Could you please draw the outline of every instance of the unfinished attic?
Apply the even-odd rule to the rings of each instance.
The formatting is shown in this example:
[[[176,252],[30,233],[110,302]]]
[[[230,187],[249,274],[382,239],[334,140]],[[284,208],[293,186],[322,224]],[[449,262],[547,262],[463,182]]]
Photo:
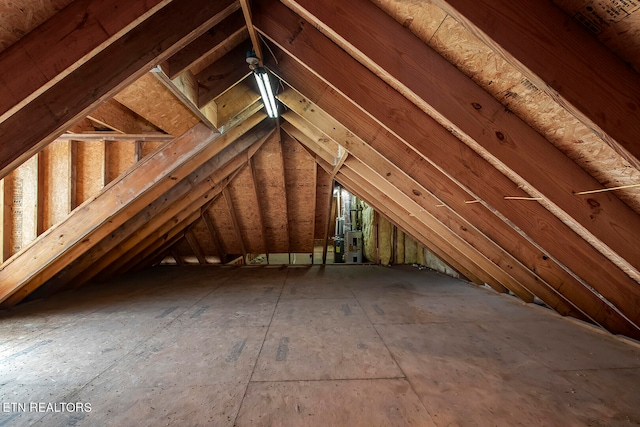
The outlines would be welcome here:
[[[0,426],[43,425],[176,425],[257,426],[640,425],[640,3],[635,0],[238,0],[0,0]]]

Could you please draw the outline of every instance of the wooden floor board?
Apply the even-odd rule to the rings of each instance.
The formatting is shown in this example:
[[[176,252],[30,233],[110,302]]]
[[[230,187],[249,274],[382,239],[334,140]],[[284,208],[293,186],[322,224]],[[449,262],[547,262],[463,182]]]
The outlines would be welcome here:
[[[0,312],[0,395],[9,408],[0,407],[0,425],[84,426],[161,425],[271,426],[382,425],[386,426],[505,425],[640,425],[640,345],[573,320],[563,319],[551,310],[429,271],[406,266],[267,266],[232,267],[216,266],[157,267]],[[11,403],[57,403],[58,412],[12,410]],[[60,411],[60,401],[90,404],[91,410]]]

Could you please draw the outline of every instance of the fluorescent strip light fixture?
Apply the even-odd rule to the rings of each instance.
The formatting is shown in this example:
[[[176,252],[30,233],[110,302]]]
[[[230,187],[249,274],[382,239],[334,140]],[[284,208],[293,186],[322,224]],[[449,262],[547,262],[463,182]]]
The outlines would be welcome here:
[[[254,75],[256,79],[268,116],[272,118],[276,118],[278,114],[275,98],[271,84],[269,79],[269,75],[267,71],[263,67],[259,67],[254,70]]]

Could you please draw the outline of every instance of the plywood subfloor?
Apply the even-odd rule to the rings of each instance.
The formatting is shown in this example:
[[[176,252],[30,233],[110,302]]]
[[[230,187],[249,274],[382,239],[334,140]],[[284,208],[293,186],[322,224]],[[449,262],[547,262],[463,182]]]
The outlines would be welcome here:
[[[46,301],[37,301],[0,314],[0,425],[89,426],[213,425],[218,426],[375,426],[524,425],[601,426],[640,425],[640,347],[534,306],[432,272],[406,267],[388,268],[373,266],[284,267],[271,265],[251,267],[160,267],[102,285],[62,294]],[[20,412],[14,404],[54,403],[51,409],[63,410],[62,402],[90,404],[92,411]]]

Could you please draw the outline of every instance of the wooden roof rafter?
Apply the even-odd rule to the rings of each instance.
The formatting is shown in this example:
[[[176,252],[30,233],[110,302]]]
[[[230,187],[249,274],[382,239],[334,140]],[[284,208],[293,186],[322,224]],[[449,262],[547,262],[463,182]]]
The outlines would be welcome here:
[[[434,252],[438,257],[458,271],[462,272],[465,276],[478,285],[488,284],[498,292],[504,293],[508,290],[482,268],[461,253],[452,245],[442,240],[437,239],[437,244],[426,238],[433,233],[427,224],[417,224],[412,218],[404,220],[403,225],[417,234],[419,241]],[[381,197],[384,201],[379,203],[387,209],[398,210],[398,214],[407,218],[413,216],[410,212],[374,186],[364,177],[358,177],[354,171],[344,165],[336,168],[318,156],[315,161],[329,174],[334,174],[339,177],[338,182],[351,182],[344,188],[359,188],[354,194],[378,210],[378,201]],[[423,233],[416,231],[415,226],[422,229]],[[313,151],[312,147],[306,146],[308,150]]]
[[[249,0],[240,0],[241,5],[243,13],[249,33],[254,52],[259,60],[259,66],[262,66],[264,58],[262,52],[261,41],[260,43],[259,35],[256,30],[252,22],[252,13]]]
[[[77,142],[82,141],[102,141],[135,142],[158,142],[165,143],[175,139],[175,136],[161,133],[139,134],[125,134],[114,132],[95,132],[91,133],[78,133],[80,134],[65,133],[61,135],[53,141],[67,141],[72,140]]]
[[[342,163],[339,154],[341,147],[336,144],[336,147],[328,147],[319,143],[318,140],[328,140],[335,142],[333,139],[328,138],[326,134],[317,128],[310,129],[311,125],[306,120],[300,120],[300,116],[289,112],[284,112],[281,117],[286,121],[282,125],[282,129],[293,138],[309,149],[316,155],[320,157],[329,164],[338,167]],[[342,156],[348,155],[345,149]]]
[[[495,263],[504,271],[515,277],[527,289],[544,300],[549,305],[564,315],[571,315],[583,319],[588,319],[567,300],[546,284],[540,283],[541,279],[526,268],[505,251],[485,236],[481,235],[473,226],[462,219],[458,219],[453,215],[449,215],[446,211],[435,206],[440,202],[435,197],[432,201],[430,193],[418,183],[407,178],[403,172],[391,165],[382,157],[378,155],[378,160],[371,157],[374,153],[367,155],[365,150],[358,150],[358,144],[351,144],[347,142],[346,146],[356,151],[354,156],[363,158],[370,165],[376,165],[387,180],[398,189],[402,189],[403,194],[396,194],[396,201],[408,197],[418,204],[418,211],[414,210],[412,214],[417,219],[422,219],[427,213],[434,216],[443,224],[447,224],[452,231],[460,235],[472,245]],[[302,107],[296,108],[301,95],[297,96],[285,91],[280,98],[289,108],[303,115],[306,110],[320,111],[317,106],[310,107],[305,103]],[[337,123],[326,122],[324,127],[320,121],[315,121],[315,125],[327,129],[337,129],[342,126]],[[287,112],[286,116],[293,123],[300,122],[301,118],[291,119],[292,112]],[[531,298],[520,292],[519,296],[524,300],[531,302]],[[387,187],[384,193],[393,194],[394,190]],[[509,284],[509,278],[504,278],[501,283]],[[382,177],[379,173],[376,179],[379,183]],[[372,175],[368,179],[363,176],[365,180],[371,181]],[[364,164],[357,167],[363,168]]]
[[[319,104],[339,117],[342,123],[348,123],[355,134],[365,138],[373,148],[379,147],[378,151],[402,169],[423,186],[456,211],[457,214],[476,226],[484,234],[515,257],[523,265],[540,277],[552,287],[552,291],[579,308],[566,313],[581,318],[583,312],[609,329],[628,331],[628,321],[615,311],[610,310],[605,302],[567,271],[538,246],[523,237],[507,223],[493,215],[480,203],[466,205],[465,201],[474,198],[448,177],[438,170],[412,150],[401,152],[402,141],[394,139],[393,135],[380,133],[370,118],[349,107],[338,93],[331,90],[314,76],[300,67],[295,67],[295,72],[287,73],[287,81],[295,82],[295,86],[313,94]],[[309,99],[297,100],[307,117],[318,112],[315,108],[309,108]],[[279,57],[279,66],[288,69],[287,65],[294,64],[286,57]],[[287,91],[279,96],[286,102]],[[387,147],[397,147],[393,151]],[[289,107],[296,110],[290,102]],[[552,307],[551,300],[547,299]]]
[[[339,4],[327,1],[291,0],[284,3],[310,22],[335,43],[443,125],[454,132],[484,158],[528,191],[532,197],[539,197],[545,206],[633,278],[640,281],[640,250],[632,237],[638,231],[633,228],[639,223],[638,215],[613,195],[588,200],[574,194],[579,188],[599,188],[600,184],[592,177],[522,120],[510,113],[493,97],[388,15],[367,0]],[[359,18],[363,15],[367,16],[366,25]],[[404,58],[402,65],[396,60],[397,56]],[[451,97],[443,97],[441,93],[448,93]]]
[[[56,82],[72,73],[109,45],[159,10],[167,6],[171,2],[166,0],[143,1],[139,0],[117,0],[106,3],[99,0],[92,0],[81,2],[73,2],[14,44],[0,53],[0,67],[3,71],[0,77],[0,88],[3,94],[0,104],[0,122],[4,121],[37,97],[54,86]],[[33,58],[39,58],[34,63]]]
[[[108,99],[120,90],[197,37],[217,21],[220,10],[224,8],[224,2],[212,2],[201,0],[186,0],[169,4],[132,29],[128,33],[102,48],[98,53],[27,104],[23,108],[0,123],[0,139],[12,142],[0,144],[0,178],[29,158],[68,128],[72,123],[85,116],[104,100]],[[20,123],[28,123],[30,117],[39,117],[37,125],[24,128]]]
[[[640,107],[640,76],[618,57],[573,20],[568,18],[560,8],[550,2],[541,3],[534,0],[525,0],[517,4],[507,1],[434,0],[436,4],[500,54],[540,88],[556,99],[576,117],[596,133],[617,152],[636,168],[640,168],[640,146],[635,142],[640,131],[640,121],[635,111]],[[551,62],[555,67],[548,67]]]
[[[187,230],[194,225],[200,219],[205,219],[206,209],[211,203],[221,196],[222,188],[226,187],[236,175],[239,167],[238,161],[242,159],[244,152],[204,181],[202,188],[206,188],[204,194],[197,188],[190,192],[188,200],[175,205],[175,209],[180,211],[169,219],[160,220],[161,225],[156,227],[154,231],[141,242],[129,247],[127,251],[110,264],[108,269],[102,270],[108,274],[101,275],[104,280],[128,272],[146,259],[153,257],[154,253],[160,250],[175,249],[173,245],[178,245],[180,239],[174,237],[179,235],[186,238]],[[86,283],[91,278],[86,278],[82,283]],[[222,180],[222,176],[228,176]]]
[[[177,265],[183,266],[187,264],[186,263],[180,253],[176,250],[175,246],[168,250],[170,254],[175,261]],[[180,240],[181,241],[186,239],[186,233],[185,233]]]
[[[331,214],[332,214],[334,207],[334,201],[333,188],[335,188],[336,181],[335,180],[335,173],[331,177],[331,190],[329,194],[329,200],[328,207],[327,218],[324,236],[324,242],[322,256],[322,264],[325,265],[327,260],[328,242],[330,237],[331,223],[333,219]]]
[[[409,222],[420,222],[428,226],[432,232],[425,234],[431,236],[437,235],[441,237],[443,242],[449,243],[461,254],[455,257],[458,261],[465,257],[472,261],[480,270],[485,272],[492,281],[484,281],[498,292],[504,293],[508,289],[525,302],[533,302],[534,296],[524,285],[514,278],[511,272],[507,273],[508,270],[501,266],[497,265],[476,247],[455,233],[435,218],[423,207],[415,202],[406,194],[377,174],[369,167],[354,157],[351,157],[344,165],[359,176],[358,182],[366,181],[374,188],[391,197],[408,212]],[[479,273],[474,274],[481,277]]]
[[[184,106],[200,120],[212,129],[217,129],[213,123],[213,118],[208,115],[206,110],[198,107],[198,83],[194,75],[187,71],[172,80],[161,69],[151,72]]]
[[[141,162],[126,175],[105,188],[90,204],[92,209],[79,209],[72,212],[63,223],[50,229],[19,254],[6,263],[1,271],[3,287],[0,299],[5,306],[15,304],[32,292],[103,238],[125,223],[136,206],[140,208],[149,204],[161,193],[172,187],[171,175],[178,177],[181,170],[186,170],[182,159],[163,159],[160,151],[160,156],[149,157],[146,161]],[[165,150],[179,144],[179,152],[183,152],[188,158],[203,150],[204,146],[217,137],[212,131],[204,131],[200,126],[165,146]],[[157,182],[150,182],[139,177],[147,175],[146,169],[156,167],[160,162],[167,170],[156,171]],[[118,187],[126,186],[130,188],[127,199],[118,194],[118,209],[112,209]],[[50,260],[37,266],[38,271],[34,272],[30,259],[43,257]],[[77,227],[73,219],[84,218],[84,227]],[[49,244],[52,239],[59,242],[54,245]],[[127,215],[123,215],[123,208],[128,208]],[[93,211],[93,206],[98,206],[97,211]]]
[[[473,195],[474,200],[480,198],[486,205],[503,213],[517,228],[518,234],[526,233],[525,237],[551,253],[554,261],[561,260],[561,268],[568,268],[592,286],[598,287],[596,297],[604,296],[614,308],[625,314],[605,312],[610,319],[597,318],[599,323],[613,321],[629,333],[636,334],[639,312],[629,302],[628,292],[637,292],[636,282],[581,237],[577,235],[560,220],[539,204],[530,204],[526,213],[512,202],[504,199],[505,195],[527,195],[513,182],[435,122],[429,125],[430,118],[414,104],[386,84],[309,25],[300,25],[300,18],[286,9],[275,5],[256,14],[256,24],[260,32],[289,55],[278,53],[278,64],[270,65],[283,79],[298,88],[309,87],[309,82],[320,77],[335,88],[328,98],[338,93],[348,95],[348,100],[334,107],[340,116],[346,105],[352,103],[364,109],[378,123],[372,128],[352,128],[364,132],[375,129],[377,133],[369,142],[376,145],[386,129],[401,137],[403,145],[429,160],[425,165],[438,166],[440,172],[448,171],[447,178]],[[333,63],[340,63],[340,67],[335,67],[323,59],[325,54],[334,57]],[[550,226],[544,229],[537,228],[538,222],[534,216]],[[611,285],[601,286],[603,276],[616,276],[606,280]],[[557,239],[558,234],[567,237],[559,248]],[[383,151],[386,157],[393,158],[400,154]],[[304,91],[307,95],[318,93],[312,88]],[[436,150],[446,141],[448,147],[441,151]],[[545,265],[552,258],[544,256]],[[324,51],[324,56],[316,55],[317,51]],[[290,28],[297,28],[295,36]],[[357,87],[349,82],[358,81]],[[476,176],[484,176],[481,181]],[[378,101],[381,96],[385,102]],[[589,293],[593,289],[585,288]],[[629,329],[630,323],[635,325]]]
[[[170,253],[170,248],[185,236],[183,234],[179,234],[163,243],[159,244],[147,253],[141,253],[133,259],[119,271],[114,273],[114,276],[120,274],[125,274],[129,272],[136,272],[148,267],[150,267],[159,263],[166,258]]]
[[[314,166],[313,173],[313,180],[314,184],[313,189],[313,206],[312,211],[314,220],[313,222],[313,226],[311,234],[311,240],[310,244],[311,250],[311,264],[314,264],[315,256],[315,247],[316,227],[316,223],[315,218],[317,217],[318,205],[318,196],[317,192],[318,182],[318,168]]]
[[[269,131],[263,130],[260,134],[261,136],[259,140],[248,147],[234,158],[223,170],[222,175],[228,175],[214,189],[216,195],[205,204],[199,207],[204,224],[220,258],[220,262],[224,264],[227,256],[227,250],[210,215],[209,209],[218,198],[223,197],[226,204],[227,198],[231,202],[231,196],[229,192],[229,187],[240,173],[247,168],[252,160],[254,155],[273,133],[273,130]],[[246,246],[242,234],[240,230],[238,218],[236,216],[235,221],[232,219],[234,226],[234,231],[238,237],[241,247],[246,253]],[[229,211],[231,215],[235,216],[235,212],[231,205]],[[233,172],[228,172],[233,168]],[[216,182],[220,178],[215,178]],[[247,256],[243,252],[243,257]]]
[[[257,114],[253,120],[248,120],[230,132],[223,135],[213,132],[202,125],[196,125],[193,129],[166,145],[108,186],[90,203],[91,207],[74,211],[63,223],[49,230],[6,265],[0,273],[2,280],[1,298],[4,306],[10,306],[18,302],[60,271],[127,222],[130,218],[156,200],[162,205],[163,199],[156,199],[162,194],[169,190],[204,164],[215,162],[215,156],[264,119],[264,114]],[[32,270],[31,259],[44,256],[51,261],[38,266],[37,274]],[[64,245],[58,244],[50,245],[51,239],[63,239]],[[149,169],[159,177],[155,180],[149,180]],[[79,218],[86,218],[79,221],[86,227],[77,227],[74,223]],[[108,239],[112,247],[117,244],[118,240]],[[127,191],[118,192],[117,188],[125,186]],[[141,224],[132,228],[131,232],[135,231]],[[169,150],[172,155],[164,155]],[[114,206],[114,196],[117,200]]]
[[[225,194],[231,199],[229,192],[229,186],[233,184],[238,176],[248,167],[254,156],[268,139],[273,135],[274,131],[266,121],[261,126],[262,128],[258,131],[259,139],[248,146],[241,141],[235,147],[236,156],[212,177],[213,181],[218,183],[214,188],[215,192],[211,198],[203,205],[199,206],[201,217],[204,222],[207,232],[211,238],[222,263],[225,263],[227,255],[227,250],[211,217],[209,210],[216,200],[221,197],[226,198]],[[244,240],[240,240],[240,244],[244,249],[246,246]],[[230,209],[231,214],[233,215],[234,210]],[[240,231],[239,222],[237,230]],[[240,239],[242,239],[242,233],[240,232]]]
[[[412,237],[423,244],[433,253],[444,262],[479,286],[485,284],[485,280],[477,276],[473,271],[480,271],[476,266],[472,266],[472,271],[466,267],[470,265],[466,260],[462,262],[455,258],[451,257],[451,252],[435,244],[431,243],[430,239],[419,231],[412,227],[412,225],[403,218],[408,218],[408,213],[401,210],[395,210],[400,208],[388,198],[371,188],[370,184],[364,181],[353,180],[353,176],[350,176],[349,172],[339,171],[336,178],[339,183],[351,193],[364,200],[378,212]]]
[[[247,40],[244,40],[228,52],[221,58],[196,75],[196,78],[200,84],[199,88],[197,104],[202,107],[246,78],[251,72],[245,60],[246,51],[252,47]]]
[[[142,253],[146,252],[148,247],[158,249],[166,240],[179,233],[184,234],[185,229],[200,217],[196,214],[207,209],[224,188],[232,181],[246,161],[246,157],[252,155],[254,149],[260,146],[269,134],[268,128],[263,123],[253,131],[236,139],[232,146],[228,146],[221,152],[206,162],[188,177],[174,185],[171,189],[129,221],[140,220],[142,224],[124,224],[121,228],[87,252],[87,256],[75,263],[69,271],[65,271],[63,283],[59,277],[57,286],[64,286],[72,280],[77,288],[97,276],[103,279],[125,272],[124,268]],[[131,235],[131,228],[136,230]],[[128,225],[129,231],[124,230]]]
[[[305,120],[300,117],[296,118],[291,117],[294,111],[299,114],[304,114],[309,110],[322,114],[322,118],[318,116],[314,122],[316,129],[331,129],[334,136],[332,140],[347,147],[343,152],[348,153],[350,149],[355,150],[355,157],[362,157],[367,163],[376,165],[381,170],[378,174],[363,163],[352,156],[347,162],[347,166],[360,176],[359,180],[366,180],[385,194],[390,195],[407,210],[412,218],[408,221],[422,221],[434,230],[429,234],[438,233],[443,236],[445,241],[454,242],[461,238],[446,227],[430,212],[437,209],[433,207],[436,203],[426,204],[419,204],[415,199],[417,195],[427,191],[416,183],[411,181],[398,169],[389,164],[383,157],[373,151],[359,150],[358,146],[365,146],[364,142],[348,142],[356,139],[346,128],[331,119],[316,106],[298,102],[302,96],[294,96],[291,91],[286,91],[279,97],[292,111],[284,115],[291,122],[299,125]],[[478,246],[484,241],[478,236],[474,242],[462,256],[474,258],[483,265],[484,271],[492,271],[497,279],[491,281],[498,291],[504,292],[504,288],[499,283],[504,284],[524,301],[533,302],[533,295],[520,283],[512,277],[514,268],[518,271],[518,265],[494,266],[486,263],[487,257],[503,252],[503,257],[508,255],[500,248],[495,245],[483,253],[478,250]],[[545,296],[552,306],[556,306],[563,313],[572,312],[568,304],[553,297],[549,292],[545,293],[546,288],[541,288],[540,293]],[[395,187],[391,186],[380,174],[385,175],[387,180],[392,176],[406,188],[402,193]],[[537,279],[523,271],[523,277],[531,280],[526,283],[536,284]],[[460,240],[459,244],[454,244],[457,249],[463,250],[468,241]],[[462,229],[467,230],[473,227],[468,224],[461,225],[452,230]],[[334,166],[333,172],[337,172],[342,169],[343,161]],[[302,125],[307,133],[313,132],[310,127]],[[322,148],[311,145],[309,150],[317,150]],[[301,137],[301,143],[310,142]],[[481,253],[480,258],[474,251]],[[410,200],[409,193],[415,200]],[[505,271],[509,271],[509,275],[505,275]],[[342,155],[343,160],[347,155]]]
[[[246,30],[246,26],[240,8],[239,2],[235,1],[229,5],[220,15],[221,20],[200,36],[173,55],[161,64],[161,69],[165,72],[169,79],[173,80],[181,74],[189,70],[196,70],[193,74],[197,74],[202,66],[202,62],[206,60],[211,54],[221,50],[226,50],[226,45],[231,42],[238,39],[238,34]]]
[[[193,214],[171,228],[159,238],[150,237],[142,241],[140,247],[133,251],[128,251],[122,258],[117,261],[107,270],[103,270],[97,277],[98,278],[89,280],[106,280],[135,270],[151,258],[157,257],[158,253],[162,254],[162,258],[170,254],[171,247],[185,237],[184,229],[198,219],[197,214]],[[74,287],[78,287],[88,283],[88,279],[77,283]]]

